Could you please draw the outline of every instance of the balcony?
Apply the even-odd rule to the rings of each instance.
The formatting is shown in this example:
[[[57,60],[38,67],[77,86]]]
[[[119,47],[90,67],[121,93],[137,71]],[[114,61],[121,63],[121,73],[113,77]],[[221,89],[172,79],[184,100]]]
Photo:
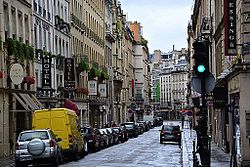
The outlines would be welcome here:
[[[106,36],[105,36],[107,40],[111,42],[115,42],[115,37],[112,33],[111,31],[106,31]]]
[[[121,74],[116,73],[113,78],[114,86],[115,91],[114,89],[115,92],[120,92],[122,88],[123,80],[123,78]]]

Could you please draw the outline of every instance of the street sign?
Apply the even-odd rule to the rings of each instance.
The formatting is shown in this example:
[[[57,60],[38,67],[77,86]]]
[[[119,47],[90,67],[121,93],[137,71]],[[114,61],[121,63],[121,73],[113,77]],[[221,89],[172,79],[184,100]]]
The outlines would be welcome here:
[[[189,110],[187,113],[188,116],[192,116],[192,111]]]
[[[211,92],[211,90],[212,92],[215,86],[215,79],[212,73],[209,73],[208,77],[205,78],[205,93],[207,93],[207,94]],[[201,94],[202,93],[201,90],[201,79],[199,77],[195,76],[193,76],[191,80],[191,85],[193,89],[197,92]]]

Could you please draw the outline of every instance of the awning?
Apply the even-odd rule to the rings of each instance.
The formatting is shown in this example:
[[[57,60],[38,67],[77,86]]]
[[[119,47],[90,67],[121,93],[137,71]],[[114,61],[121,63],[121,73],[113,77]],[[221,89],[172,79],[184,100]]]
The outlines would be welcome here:
[[[72,110],[75,111],[76,115],[78,115],[79,117],[80,113],[78,107],[75,102],[72,101],[68,99],[64,102],[64,107]]]
[[[27,111],[32,111],[37,110],[45,108],[44,107],[39,101],[33,94],[29,94],[17,93],[12,93],[13,95],[19,102],[24,108]]]

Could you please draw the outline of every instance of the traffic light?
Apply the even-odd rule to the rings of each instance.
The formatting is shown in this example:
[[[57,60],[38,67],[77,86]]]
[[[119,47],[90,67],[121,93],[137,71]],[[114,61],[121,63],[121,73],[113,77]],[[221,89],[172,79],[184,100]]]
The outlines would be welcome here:
[[[195,74],[199,77],[204,77],[208,76],[209,72],[209,42],[207,41],[195,41],[193,44],[194,53],[193,57],[195,61],[195,64],[193,68]]]

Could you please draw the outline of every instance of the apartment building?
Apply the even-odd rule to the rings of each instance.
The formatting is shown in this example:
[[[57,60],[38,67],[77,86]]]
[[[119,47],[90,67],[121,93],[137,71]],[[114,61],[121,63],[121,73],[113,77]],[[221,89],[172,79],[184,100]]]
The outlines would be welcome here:
[[[148,67],[148,52],[147,42],[142,36],[142,26],[137,22],[130,24],[123,13],[120,2],[116,0],[100,0],[96,1],[88,0],[25,0],[21,1],[11,0],[0,0],[0,38],[0,58],[0,157],[9,155],[14,148],[12,144],[19,133],[25,129],[31,129],[32,112],[37,109],[56,107],[65,107],[73,109],[79,117],[81,127],[89,125],[95,128],[100,128],[110,124],[114,121],[118,124],[128,120],[135,121],[142,118],[144,113],[150,109]],[[136,41],[133,35],[137,34]],[[136,24],[136,28],[130,26]]]
[[[147,45],[147,40],[144,39],[142,35],[142,27],[140,23],[136,21],[135,22],[131,22],[129,23],[131,31],[133,32],[134,36],[135,43],[133,47],[134,47],[134,63],[135,73],[134,71],[135,79],[135,95],[134,99],[136,106],[136,120],[144,119],[143,118],[143,116],[146,111],[150,108],[149,101],[149,78],[148,74],[149,70],[148,61],[149,51]]]
[[[1,24],[0,25],[1,46],[0,55],[1,53],[0,66],[1,73],[0,84],[0,127],[0,157],[9,155],[13,149],[13,145],[19,132],[25,129],[31,128],[32,111],[43,107],[39,102],[35,96],[35,85],[36,83],[34,79],[34,54],[32,32],[33,32],[32,19],[32,1],[21,1],[11,0],[7,1],[1,0],[0,5],[1,16],[0,17]]]
[[[159,51],[155,51],[153,57],[157,56],[156,57],[157,61],[159,59],[159,63],[154,63],[152,71],[153,71],[152,76],[153,80],[152,95],[153,95],[152,99],[156,99],[157,95],[157,86],[155,82],[157,75],[159,75],[160,97],[159,102],[160,106],[159,107],[160,111],[164,118],[169,119],[175,119],[179,118],[180,110],[188,108],[187,101],[186,97],[188,92],[187,88],[188,78],[188,69],[187,54],[187,50],[183,48],[183,49],[177,51],[173,47],[173,51],[166,53]],[[158,58],[160,54],[160,59]]]

